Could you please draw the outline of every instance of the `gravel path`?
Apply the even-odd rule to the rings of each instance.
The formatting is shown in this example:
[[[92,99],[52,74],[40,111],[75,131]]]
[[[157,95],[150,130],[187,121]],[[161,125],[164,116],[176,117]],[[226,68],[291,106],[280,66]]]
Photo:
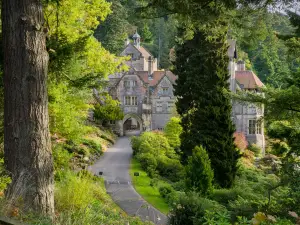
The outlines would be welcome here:
[[[143,220],[149,220],[158,225],[167,225],[167,217],[154,208],[148,203],[136,192],[131,183],[131,179],[129,174],[130,162],[132,155],[132,149],[130,143],[129,137],[121,137],[115,144],[115,145],[108,149],[100,159],[94,165],[89,167],[89,170],[95,174],[99,175],[99,171],[103,173],[102,176],[104,177],[106,189],[114,201],[129,215],[135,216],[139,216]]]

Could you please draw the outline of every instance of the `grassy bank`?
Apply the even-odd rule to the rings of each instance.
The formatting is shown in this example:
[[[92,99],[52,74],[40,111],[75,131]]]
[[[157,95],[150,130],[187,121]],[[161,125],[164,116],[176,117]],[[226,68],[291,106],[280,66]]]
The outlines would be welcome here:
[[[161,196],[158,189],[159,185],[165,183],[162,181],[158,181],[158,184],[154,185],[151,185],[151,179],[147,174],[141,167],[140,163],[135,159],[132,159],[131,162],[130,173],[133,183],[135,190],[148,202],[163,213],[166,214],[169,212],[169,206]],[[139,172],[139,176],[134,176],[134,172]]]
[[[60,137],[53,140],[53,149],[55,172],[55,219],[53,222],[41,217],[27,212],[23,212],[21,202],[9,202],[5,200],[3,190],[8,182],[5,176],[0,176],[0,214],[5,216],[28,224],[51,225],[76,225],[91,224],[121,225],[128,224],[133,225],[152,224],[148,222],[143,222],[138,218],[129,216],[115,204],[111,198],[106,192],[105,186],[102,178],[96,177],[87,171],[81,169],[94,162],[99,157],[109,144],[113,143],[116,137],[108,131],[104,130],[95,130],[95,132],[91,132],[82,138],[76,141],[71,141]],[[0,172],[4,169],[3,162],[0,157]]]

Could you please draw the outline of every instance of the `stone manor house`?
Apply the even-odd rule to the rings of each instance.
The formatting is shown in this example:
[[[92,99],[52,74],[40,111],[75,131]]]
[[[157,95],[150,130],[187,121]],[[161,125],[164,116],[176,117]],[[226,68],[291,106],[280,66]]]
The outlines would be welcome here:
[[[154,130],[162,130],[172,115],[175,111],[175,97],[173,93],[173,87],[177,77],[172,72],[158,69],[158,63],[156,58],[140,44],[141,36],[136,32],[133,37],[133,44],[127,40],[124,49],[120,55],[123,56],[130,56],[130,60],[126,62],[130,69],[126,72],[113,74],[109,76],[109,91],[112,97],[119,100],[125,116],[122,121],[111,122],[115,132],[122,136],[129,134],[136,134],[143,131]],[[244,133],[249,143],[255,143],[263,149],[265,145],[263,129],[263,124],[260,119],[264,115],[263,107],[259,107],[247,103],[233,102],[233,110],[232,117],[238,132]],[[243,62],[236,62],[236,46],[235,41],[229,41],[230,46],[228,53],[230,59],[229,66],[229,71],[231,76],[230,83],[230,89],[234,92],[238,90],[258,91],[257,87],[261,87],[264,85],[255,74],[251,71],[246,70]]]

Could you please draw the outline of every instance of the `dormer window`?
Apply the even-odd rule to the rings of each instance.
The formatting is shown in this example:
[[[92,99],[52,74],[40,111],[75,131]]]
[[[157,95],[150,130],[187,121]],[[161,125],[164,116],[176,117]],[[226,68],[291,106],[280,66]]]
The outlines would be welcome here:
[[[169,89],[168,87],[164,87],[163,89],[162,87],[162,94],[164,95],[168,95]]]

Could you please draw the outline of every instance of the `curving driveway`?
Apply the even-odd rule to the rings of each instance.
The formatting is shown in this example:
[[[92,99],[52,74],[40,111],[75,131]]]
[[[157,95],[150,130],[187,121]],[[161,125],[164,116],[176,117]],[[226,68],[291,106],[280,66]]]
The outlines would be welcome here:
[[[136,192],[131,183],[131,179],[129,174],[130,162],[132,155],[132,149],[130,143],[129,137],[121,137],[114,145],[106,151],[99,161],[97,161],[94,165],[89,167],[89,170],[95,174],[99,175],[99,171],[103,173],[102,176],[104,177],[106,189],[107,191],[115,202],[117,204],[129,215],[135,216],[139,216],[143,220],[149,220],[158,225],[167,225],[167,217],[149,204]]]

